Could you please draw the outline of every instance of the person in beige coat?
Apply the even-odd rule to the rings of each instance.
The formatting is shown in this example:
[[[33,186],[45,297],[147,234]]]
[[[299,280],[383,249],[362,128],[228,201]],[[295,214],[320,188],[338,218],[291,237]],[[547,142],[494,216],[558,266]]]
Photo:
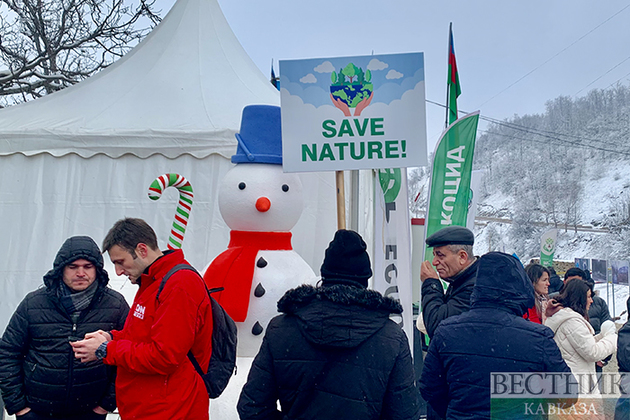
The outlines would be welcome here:
[[[592,289],[586,281],[579,279],[569,281],[557,297],[549,302],[546,313],[548,318],[543,323],[554,331],[554,339],[560,349],[562,356],[579,383],[580,398],[576,406],[579,413],[580,403],[586,404],[586,410],[591,409],[591,403],[598,415],[588,415],[592,419],[604,419],[603,407],[600,393],[597,384],[597,379],[594,363],[605,358],[616,350],[617,337],[615,325],[610,321],[606,321],[602,326],[600,334],[594,336],[594,331],[587,318],[588,309],[592,301]],[[559,418],[585,418],[578,416],[572,416],[570,414]]]

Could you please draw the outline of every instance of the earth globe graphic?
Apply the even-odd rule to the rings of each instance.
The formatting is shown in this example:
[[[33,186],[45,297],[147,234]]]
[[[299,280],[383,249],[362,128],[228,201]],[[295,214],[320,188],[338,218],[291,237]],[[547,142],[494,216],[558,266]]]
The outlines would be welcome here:
[[[330,85],[330,92],[334,98],[340,100],[351,108],[355,108],[363,100],[369,98],[373,91],[373,83],[368,83],[364,84],[353,84],[338,86],[340,85]]]

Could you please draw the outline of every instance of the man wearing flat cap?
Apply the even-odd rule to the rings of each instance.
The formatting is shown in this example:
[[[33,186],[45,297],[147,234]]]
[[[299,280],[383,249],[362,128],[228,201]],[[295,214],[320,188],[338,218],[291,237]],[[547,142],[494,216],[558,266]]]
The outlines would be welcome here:
[[[422,263],[420,276],[422,284],[421,291],[422,315],[427,334],[431,339],[435,331],[441,321],[449,317],[468,311],[470,307],[470,298],[476,278],[477,265],[477,259],[473,254],[474,235],[468,228],[457,226],[450,226],[442,229],[429,236],[426,240],[426,244],[433,249],[434,258],[431,264],[428,260]],[[439,278],[450,284],[445,293],[439,279]]]

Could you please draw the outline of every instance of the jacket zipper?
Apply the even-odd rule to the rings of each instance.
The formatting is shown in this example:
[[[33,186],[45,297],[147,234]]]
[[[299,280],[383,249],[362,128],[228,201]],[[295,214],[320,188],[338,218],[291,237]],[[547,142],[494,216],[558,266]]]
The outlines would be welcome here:
[[[95,305],[97,300],[101,299],[103,294],[99,286],[92,299],[89,305],[86,309],[82,311],[79,317],[76,322],[72,321],[72,336],[78,338],[80,337],[76,337],[78,323],[83,320],[87,314]],[[68,380],[66,398],[66,406],[71,407],[72,403],[70,399],[73,380],[74,360],[75,360],[73,348],[71,346],[70,351],[70,356],[69,365]],[[70,315],[66,313],[66,316],[71,319]]]
[[[74,358],[74,352],[71,346],[70,351],[70,355],[68,366],[69,366],[68,377],[67,389],[66,400],[66,405],[70,404],[69,403],[73,378]],[[72,328],[72,336],[76,338],[77,324],[73,323]]]

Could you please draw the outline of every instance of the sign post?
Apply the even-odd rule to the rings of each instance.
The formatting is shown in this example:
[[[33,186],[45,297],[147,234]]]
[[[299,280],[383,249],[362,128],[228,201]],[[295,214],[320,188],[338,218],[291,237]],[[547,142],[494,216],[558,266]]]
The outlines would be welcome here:
[[[397,319],[413,344],[410,227],[407,198],[406,167],[427,166],[424,67],[424,57],[422,53],[379,55],[280,61],[283,159],[284,172],[336,171],[336,185],[338,230],[346,227],[345,213],[344,170],[379,169],[380,188],[375,188],[375,223],[374,272],[373,283],[375,290],[399,300],[404,308],[402,319]]]
[[[347,228],[346,227],[345,197],[344,172],[342,171],[336,171],[336,175],[337,207],[337,220],[338,230]]]

